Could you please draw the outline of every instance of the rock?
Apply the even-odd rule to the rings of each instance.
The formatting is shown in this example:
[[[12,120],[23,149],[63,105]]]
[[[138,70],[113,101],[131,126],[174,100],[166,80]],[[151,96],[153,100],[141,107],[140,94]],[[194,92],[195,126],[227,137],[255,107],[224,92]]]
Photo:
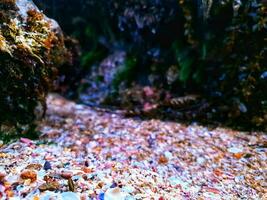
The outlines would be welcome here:
[[[73,175],[73,173],[71,172],[64,171],[60,174],[62,178],[67,179],[71,178]]]
[[[68,180],[68,184],[69,190],[70,191],[74,192],[75,190],[75,186],[73,181],[70,177]]]
[[[162,155],[159,157],[158,163],[164,165],[166,165],[168,162],[168,158],[166,156]]]
[[[0,173],[0,183],[3,182],[4,182],[6,175],[5,173],[1,172]]]
[[[53,20],[46,17],[35,5],[31,0],[6,0],[0,2],[0,80],[0,131],[3,124],[7,124],[11,127],[17,125],[29,125],[37,116],[41,117],[46,110],[45,101],[46,94],[53,87],[52,84],[56,77],[60,67],[70,62],[71,54],[67,49],[65,43],[65,39],[61,30],[57,23]]]
[[[52,169],[51,163],[49,161],[45,161],[44,166],[44,170],[47,170],[45,171]]]
[[[34,164],[30,164],[24,169],[37,170],[37,171],[41,170],[42,166],[43,165],[39,164],[33,163]]]
[[[98,197],[99,200],[104,200],[105,196],[105,193],[100,193]]]
[[[90,173],[94,171],[90,168],[88,167],[82,167],[82,171],[86,173]]]
[[[89,167],[89,163],[87,159],[84,163],[85,166],[88,167]]]
[[[35,171],[31,170],[25,170],[21,173],[20,177],[24,180],[30,179],[32,181],[30,182],[35,182],[37,179],[37,173]]]
[[[21,137],[20,142],[28,145],[29,146],[33,144],[33,141],[27,138],[22,138]]]
[[[60,185],[57,181],[52,181],[52,182],[41,184],[43,185],[39,186],[39,189],[41,192],[46,191],[54,191],[59,189]]]

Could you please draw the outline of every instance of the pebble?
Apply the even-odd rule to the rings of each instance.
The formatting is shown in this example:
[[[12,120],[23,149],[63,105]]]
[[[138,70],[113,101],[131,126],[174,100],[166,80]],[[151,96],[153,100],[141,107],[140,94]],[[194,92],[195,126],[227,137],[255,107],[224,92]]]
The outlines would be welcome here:
[[[73,181],[70,177],[68,180],[68,186],[70,191],[74,192],[75,190],[75,186]]]
[[[64,171],[60,174],[62,178],[66,179],[70,179],[73,175],[73,173],[69,171],[69,172]]]
[[[44,170],[47,170],[45,171],[52,169],[51,163],[49,161],[45,161],[44,166]]]
[[[0,172],[0,183],[5,181],[6,174],[2,172]]]
[[[88,167],[84,167],[83,166],[82,171],[86,173],[90,173],[94,171],[90,168]]]
[[[168,158],[166,156],[162,155],[160,155],[158,162],[160,164],[164,165],[168,163]]]
[[[27,138],[22,138],[21,137],[20,142],[24,143],[28,145],[32,145],[33,143],[33,141]]]
[[[42,166],[43,165],[39,164],[33,163],[34,164],[29,164],[25,169],[33,170],[37,170],[37,171],[41,170]]]
[[[20,177],[24,180],[29,179],[32,181],[30,182],[35,182],[37,179],[37,173],[35,171],[31,170],[24,170],[20,175]]]
[[[98,197],[99,200],[105,200],[105,193],[100,193]]]
[[[59,189],[60,188],[60,184],[56,181],[52,181],[52,182],[41,184],[43,185],[39,186],[39,189],[41,192],[49,190],[47,191],[54,191]]]

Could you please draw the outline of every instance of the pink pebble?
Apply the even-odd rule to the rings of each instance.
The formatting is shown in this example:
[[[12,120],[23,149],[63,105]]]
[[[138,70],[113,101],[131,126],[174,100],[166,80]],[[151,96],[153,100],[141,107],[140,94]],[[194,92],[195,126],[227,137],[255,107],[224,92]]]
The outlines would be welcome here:
[[[20,141],[21,142],[26,144],[29,145],[33,144],[33,141],[27,138],[21,138]]]

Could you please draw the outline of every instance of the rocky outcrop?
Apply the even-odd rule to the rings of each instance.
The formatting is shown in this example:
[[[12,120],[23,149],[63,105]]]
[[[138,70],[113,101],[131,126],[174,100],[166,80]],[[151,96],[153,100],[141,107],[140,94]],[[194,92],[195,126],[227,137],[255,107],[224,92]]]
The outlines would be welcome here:
[[[31,0],[1,0],[0,3],[0,129],[3,133],[3,127],[10,126],[20,127],[20,125],[30,124],[36,117],[36,108],[40,105],[43,114],[45,110],[45,99],[46,95],[51,88],[61,66],[72,63],[72,53],[66,48],[64,36],[58,24],[53,20],[45,16],[35,5]]]

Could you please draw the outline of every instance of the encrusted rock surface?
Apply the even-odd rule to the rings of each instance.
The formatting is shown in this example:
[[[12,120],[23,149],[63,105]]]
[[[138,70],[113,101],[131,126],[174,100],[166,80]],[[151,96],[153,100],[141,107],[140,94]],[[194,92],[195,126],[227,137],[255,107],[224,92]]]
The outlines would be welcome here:
[[[0,114],[0,133],[6,131],[6,127],[13,126],[19,127],[21,125],[29,124],[36,118],[35,111],[38,104],[44,108],[37,112],[40,114],[45,110],[45,98],[47,93],[51,87],[60,67],[65,64],[71,62],[72,57],[65,45],[65,38],[58,24],[53,20],[45,16],[35,5],[31,0],[1,0],[0,3]]]

